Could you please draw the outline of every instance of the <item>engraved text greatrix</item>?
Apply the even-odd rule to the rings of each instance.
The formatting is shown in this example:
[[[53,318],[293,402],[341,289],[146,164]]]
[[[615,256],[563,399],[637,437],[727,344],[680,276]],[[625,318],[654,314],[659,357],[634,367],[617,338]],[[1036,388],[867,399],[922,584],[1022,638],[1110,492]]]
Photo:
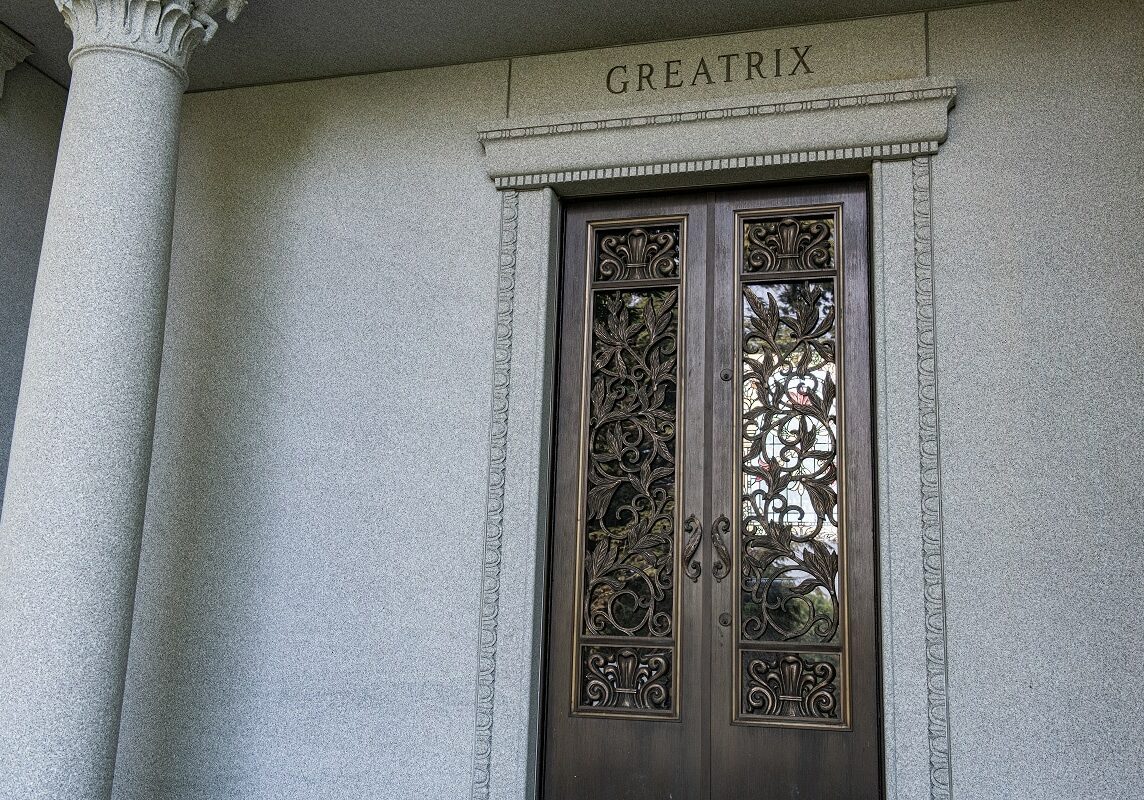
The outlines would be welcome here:
[[[607,90],[613,94],[671,89],[785,77],[808,74],[815,72],[807,61],[812,44],[775,49],[766,52],[752,51],[720,54],[711,58],[701,57],[696,61],[672,59],[657,63],[620,64],[612,66],[606,74]]]

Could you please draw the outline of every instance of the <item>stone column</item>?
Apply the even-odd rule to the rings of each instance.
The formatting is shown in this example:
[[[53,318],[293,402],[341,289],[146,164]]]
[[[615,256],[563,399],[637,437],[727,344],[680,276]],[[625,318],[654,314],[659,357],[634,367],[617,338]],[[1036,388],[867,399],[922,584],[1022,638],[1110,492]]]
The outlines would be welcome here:
[[[180,110],[190,52],[218,27],[209,15],[225,6],[232,20],[245,0],[55,0],[73,34],[72,78],[38,273],[0,527],[0,798],[106,800],[111,794],[152,444],[168,280]]]

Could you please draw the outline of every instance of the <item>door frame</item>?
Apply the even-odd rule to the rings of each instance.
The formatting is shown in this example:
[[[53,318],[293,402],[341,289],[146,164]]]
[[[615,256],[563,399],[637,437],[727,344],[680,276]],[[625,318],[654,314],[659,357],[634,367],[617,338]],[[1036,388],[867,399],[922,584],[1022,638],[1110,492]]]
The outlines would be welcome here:
[[[950,776],[937,367],[934,345],[934,272],[931,220],[932,169],[956,94],[953,80],[907,81],[889,93],[885,84],[869,89],[880,100],[853,108],[812,101],[791,106],[808,130],[834,131],[838,146],[806,149],[798,142],[774,152],[730,152],[719,158],[674,160],[692,154],[696,136],[710,142],[711,129],[697,131],[675,115],[669,149],[641,123],[604,131],[564,119],[510,129],[502,119],[480,134],[500,199],[499,248],[486,525],[482,563],[472,798],[525,800],[538,792],[552,432],[561,218],[560,198],[860,174],[870,175],[875,462],[878,538],[884,780],[889,800],[950,798]],[[714,125],[729,130],[770,124],[771,118],[728,110]],[[726,135],[717,140],[733,150],[750,137]],[[601,152],[602,134],[628,144]],[[661,160],[649,164],[646,139],[653,141]],[[835,87],[815,91],[828,101]]]
[[[558,280],[560,297],[551,516],[546,597],[548,634],[545,642],[540,786],[542,799],[567,797],[567,780],[594,797],[615,777],[614,789],[637,774],[641,792],[660,798],[674,785],[677,796],[725,796],[748,769],[762,779],[752,748],[789,747],[788,754],[820,748],[828,772],[849,777],[836,783],[779,756],[773,764],[786,781],[807,779],[832,796],[846,790],[864,798],[882,797],[881,699],[874,513],[870,331],[868,177],[860,175],[809,181],[790,181],[580,199],[562,204],[563,248]],[[740,614],[736,579],[722,584],[712,543],[720,511],[732,515],[728,542],[737,565],[741,521],[732,511],[742,490],[737,476],[743,456],[733,452],[741,437],[741,377],[716,379],[717,366],[733,364],[741,346],[744,284],[768,287],[808,280],[831,281],[841,316],[835,330],[840,379],[837,435],[843,444],[834,463],[846,480],[838,493],[839,526],[847,533],[837,552],[842,565],[837,718],[829,720],[750,719],[739,714],[740,635],[725,636],[715,617]],[[676,485],[674,562],[680,561],[687,517],[711,533],[694,557],[701,566],[685,580],[681,562],[674,565],[673,714],[585,709],[576,702],[583,581],[583,529],[576,523],[583,501],[587,441],[585,397],[592,376],[590,319],[596,292],[655,292],[674,285],[678,294]],[[746,217],[772,218],[779,214],[830,214],[836,229],[837,271],[828,276],[795,272],[741,274],[735,237]],[[679,224],[680,273],[618,285],[593,274],[597,230],[644,224]],[[641,768],[628,771],[629,761],[605,743],[640,736]],[[584,715],[609,718],[591,724],[576,719]],[[623,642],[634,647],[651,645],[637,637]],[[756,655],[768,651],[767,642],[755,642]],[[574,692],[569,716],[568,675]],[[783,651],[800,651],[797,644],[785,643]]]

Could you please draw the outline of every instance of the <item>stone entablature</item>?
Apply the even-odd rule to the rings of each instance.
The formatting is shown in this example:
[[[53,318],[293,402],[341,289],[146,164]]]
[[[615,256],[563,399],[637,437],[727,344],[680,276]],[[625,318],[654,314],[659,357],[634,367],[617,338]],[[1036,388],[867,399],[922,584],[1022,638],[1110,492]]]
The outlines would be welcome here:
[[[507,118],[514,121],[525,117],[599,111],[624,116],[647,107],[671,103],[714,101],[730,106],[755,95],[805,91],[820,88],[910,80],[927,77],[925,15],[913,13],[785,28],[777,28],[517,58],[512,59]]]

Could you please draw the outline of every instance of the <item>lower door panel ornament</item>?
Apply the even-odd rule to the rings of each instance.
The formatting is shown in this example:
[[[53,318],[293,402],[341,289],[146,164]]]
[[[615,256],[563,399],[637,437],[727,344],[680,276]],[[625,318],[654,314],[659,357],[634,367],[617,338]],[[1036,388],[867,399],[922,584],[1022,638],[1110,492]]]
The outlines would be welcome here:
[[[671,679],[672,651],[668,649],[621,647],[585,646],[581,706],[602,709],[627,709],[656,712],[671,711]]]

